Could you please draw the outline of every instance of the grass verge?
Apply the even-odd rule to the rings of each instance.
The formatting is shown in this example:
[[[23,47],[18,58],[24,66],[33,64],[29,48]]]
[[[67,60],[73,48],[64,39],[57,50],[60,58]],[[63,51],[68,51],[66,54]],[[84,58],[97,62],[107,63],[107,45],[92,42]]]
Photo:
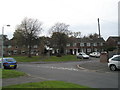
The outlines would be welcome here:
[[[13,70],[7,69],[9,70],[3,69],[2,72],[2,78],[13,78],[26,75],[24,72],[16,71],[17,70]]]
[[[5,88],[90,88],[88,87],[76,84],[66,82],[60,81],[44,81],[42,82],[29,83],[21,84],[13,85],[2,87]]]
[[[71,55],[65,55],[61,57],[52,56],[48,57],[46,57],[42,59],[41,58],[40,56],[34,56],[30,58],[26,56],[15,56],[12,58],[16,59],[17,62],[31,62],[44,61],[46,62],[51,61],[58,61],[56,62],[65,61],[78,61],[80,60],[75,57],[77,56]]]
[[[76,61],[80,60],[75,57],[77,56],[71,55],[65,55],[61,57],[51,56],[43,61],[59,61],[57,62],[62,61]]]

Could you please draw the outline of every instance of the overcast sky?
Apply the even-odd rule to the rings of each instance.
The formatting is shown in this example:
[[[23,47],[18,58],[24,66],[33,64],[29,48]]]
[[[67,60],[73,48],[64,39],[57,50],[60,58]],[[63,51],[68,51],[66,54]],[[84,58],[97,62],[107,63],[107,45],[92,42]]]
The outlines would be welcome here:
[[[10,27],[5,27],[4,30],[4,34],[8,35],[9,38],[13,38],[12,37],[15,30],[16,25],[20,24],[21,22],[25,17],[37,19],[43,23],[43,26],[44,32],[41,34],[47,36],[48,34],[48,29],[56,23],[58,22],[62,22],[70,25],[69,30],[78,32],[79,31],[81,32],[82,36],[87,35],[93,33],[98,33],[97,18],[100,18],[101,34],[104,39],[106,39],[110,36],[117,36],[118,34],[118,1],[120,0],[0,0],[0,24],[1,30],[3,25],[9,24],[12,26]],[[0,31],[0,35],[2,32],[3,31]]]

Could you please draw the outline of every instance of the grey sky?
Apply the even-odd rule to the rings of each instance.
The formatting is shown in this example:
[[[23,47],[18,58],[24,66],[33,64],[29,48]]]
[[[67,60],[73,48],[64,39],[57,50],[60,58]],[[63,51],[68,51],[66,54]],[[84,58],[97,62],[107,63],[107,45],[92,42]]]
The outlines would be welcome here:
[[[1,13],[0,18],[0,26],[2,29],[2,26],[6,24],[10,24],[12,26],[10,27],[5,27],[5,34],[7,34],[9,38],[12,38],[12,36],[15,30],[16,25],[20,24],[21,22],[25,17],[37,19],[43,22],[43,24],[44,32],[41,34],[47,36],[48,34],[48,29],[57,22],[62,22],[70,25],[69,29],[73,31],[80,31],[82,35],[87,35],[91,33],[98,33],[97,24],[97,18],[100,17],[101,33],[105,40],[106,39],[110,36],[116,36],[118,33],[118,1],[120,0],[1,0],[0,3],[0,9]],[[1,31],[0,33],[1,35]]]

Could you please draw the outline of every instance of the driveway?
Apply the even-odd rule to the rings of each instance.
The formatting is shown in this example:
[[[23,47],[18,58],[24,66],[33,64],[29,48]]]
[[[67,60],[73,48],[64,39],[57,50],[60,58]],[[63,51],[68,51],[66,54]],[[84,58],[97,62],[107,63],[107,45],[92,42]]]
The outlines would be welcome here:
[[[111,71],[108,67],[107,62],[104,63],[100,62],[100,58],[92,58],[89,60],[85,60],[84,58],[78,66],[79,69],[83,70],[87,70],[97,72],[105,73],[109,73],[109,72],[113,73],[113,71]],[[114,72],[114,73],[118,73],[116,72],[118,71]]]
[[[94,63],[96,62],[95,59],[90,59],[92,60],[84,60],[80,61],[70,62],[53,63],[39,64],[41,63],[34,64],[36,63],[31,63],[19,64],[19,68],[17,68],[17,70],[22,71],[28,74],[30,78],[31,77],[33,78],[29,79],[25,79],[26,80],[28,80],[25,82],[36,82],[46,80],[57,80],[69,82],[78,84],[83,85],[94,88],[118,88],[118,73],[116,72],[103,73],[94,71],[91,71],[92,68],[87,70],[79,69],[76,65],[84,66],[88,61],[89,63],[94,61]],[[8,81],[7,80],[3,80],[3,86],[7,85]],[[11,80],[8,80],[13,84],[15,84],[15,81]],[[24,78],[23,78],[22,82],[21,80],[22,84],[24,82]],[[16,78],[16,81],[17,82],[20,82],[18,81],[17,80]],[[30,80],[32,79],[33,81]],[[109,69],[108,70],[109,72]],[[10,86],[10,83],[9,84]]]

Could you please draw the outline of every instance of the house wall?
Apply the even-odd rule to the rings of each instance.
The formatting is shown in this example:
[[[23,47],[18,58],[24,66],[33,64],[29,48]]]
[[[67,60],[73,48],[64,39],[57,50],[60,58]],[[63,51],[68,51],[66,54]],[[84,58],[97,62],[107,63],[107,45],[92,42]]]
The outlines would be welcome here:
[[[103,51],[104,43],[104,39],[101,43],[101,41],[97,41],[96,39],[96,42],[93,40],[88,39],[87,41],[81,40],[77,41],[77,40],[72,43],[68,43],[66,46],[66,50],[64,51],[67,51],[63,53],[68,54],[74,54],[74,55],[78,53],[83,51],[84,52],[88,54],[94,51],[99,51],[99,52]],[[13,41],[11,47],[10,45],[6,46],[7,47],[3,50],[5,51],[7,55],[26,55],[28,52],[27,48],[28,50],[28,48],[23,47],[19,47],[15,45],[14,45]],[[36,44],[33,48],[32,46],[32,53],[31,54],[35,55],[39,53],[40,53],[41,49],[40,50],[40,46],[36,46]],[[52,52],[56,53],[56,49],[54,47],[52,51],[51,49],[51,53],[54,53]]]
[[[96,45],[92,44],[94,43],[88,42],[89,44],[88,46],[86,42],[82,42],[82,43],[79,42],[75,45],[77,46],[67,46],[67,53],[72,54],[76,54],[80,52],[84,52],[88,54],[94,51],[102,52],[103,50],[104,44],[106,43],[102,42],[98,42],[100,43],[96,42]],[[100,44],[103,43],[102,45]]]

